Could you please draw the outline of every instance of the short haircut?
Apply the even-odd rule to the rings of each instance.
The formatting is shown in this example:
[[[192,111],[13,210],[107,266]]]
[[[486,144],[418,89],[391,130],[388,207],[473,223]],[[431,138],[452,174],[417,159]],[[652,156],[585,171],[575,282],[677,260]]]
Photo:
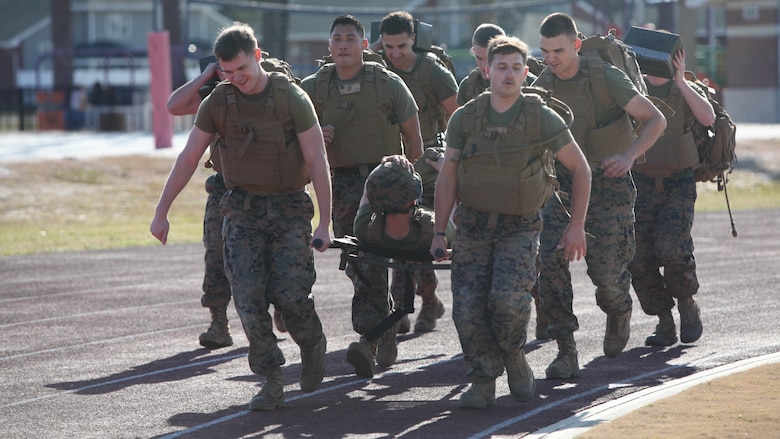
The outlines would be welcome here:
[[[402,33],[406,33],[410,36],[414,34],[414,20],[412,15],[405,11],[396,11],[385,16],[381,21],[379,31],[380,35],[384,34],[391,35],[397,35]]]
[[[505,31],[500,26],[490,23],[484,23],[479,25],[473,33],[472,42],[472,46],[477,46],[485,48],[487,47],[490,40],[495,37],[501,35],[506,35]]]
[[[248,54],[253,54],[258,47],[258,42],[253,29],[247,24],[239,22],[234,22],[233,24],[221,30],[214,43],[213,48],[214,54],[218,59],[228,61],[232,60],[241,52]]]
[[[561,35],[566,35],[572,38],[576,38],[578,36],[578,32],[575,21],[572,17],[564,13],[558,12],[549,15],[543,19],[540,29],[540,36],[547,38],[554,38]]]
[[[499,35],[490,40],[488,47],[488,63],[491,65],[496,55],[505,55],[515,53],[520,53],[524,64],[527,62],[529,50],[529,46],[518,38],[513,36]]]
[[[339,16],[334,20],[330,29],[330,33],[332,34],[335,27],[340,25],[347,26],[354,26],[361,38],[365,38],[365,28],[360,20],[353,16],[348,14],[344,14]]]

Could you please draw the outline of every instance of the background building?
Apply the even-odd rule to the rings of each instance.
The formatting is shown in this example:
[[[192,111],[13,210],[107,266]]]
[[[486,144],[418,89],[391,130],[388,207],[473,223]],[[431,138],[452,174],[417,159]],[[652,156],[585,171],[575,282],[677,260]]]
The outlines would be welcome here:
[[[253,25],[265,50],[290,62],[298,76],[306,76],[316,70],[316,60],[327,53],[327,39],[333,17],[348,12],[360,18],[370,31],[371,24],[392,10],[407,9],[417,18],[434,25],[434,43],[445,47],[454,58],[459,80],[474,65],[469,53],[471,32],[481,22],[493,22],[537,48],[539,23],[545,15],[560,10],[574,16],[583,34],[605,33],[613,27],[623,36],[630,25],[650,25],[680,33],[688,53],[688,67],[710,80],[736,121],[780,123],[780,61],[779,0],[679,0],[520,0],[499,2],[495,0],[366,0],[357,3],[349,0],[268,0],[263,2],[194,0],[0,0],[3,16],[0,31],[0,129],[61,129],[65,128],[149,130],[147,36],[152,31],[169,30],[174,88],[199,73],[198,57],[210,54],[212,42],[220,28],[237,20]],[[67,124],[79,112],[85,113],[81,124]],[[191,122],[177,118],[182,129]]]

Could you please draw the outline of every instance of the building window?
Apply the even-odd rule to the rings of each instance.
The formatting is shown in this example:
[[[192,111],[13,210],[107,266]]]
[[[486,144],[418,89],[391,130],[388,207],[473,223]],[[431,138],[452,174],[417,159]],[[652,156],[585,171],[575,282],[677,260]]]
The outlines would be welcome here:
[[[111,13],[106,15],[106,37],[110,39],[119,40],[123,40],[131,38],[132,36],[131,16],[117,13]]]
[[[742,11],[742,16],[745,21],[755,21],[759,19],[759,10],[758,6],[750,5],[746,5],[748,6],[743,6]]]

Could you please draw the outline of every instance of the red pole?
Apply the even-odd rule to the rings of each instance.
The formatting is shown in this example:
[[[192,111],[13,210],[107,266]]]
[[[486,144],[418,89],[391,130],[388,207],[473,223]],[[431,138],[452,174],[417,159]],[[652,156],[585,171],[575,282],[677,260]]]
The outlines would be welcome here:
[[[152,127],[155,139],[155,149],[172,148],[173,134],[173,117],[166,109],[167,100],[172,91],[172,82],[170,44],[168,30],[148,33],[148,54],[150,73],[150,93],[152,104]]]

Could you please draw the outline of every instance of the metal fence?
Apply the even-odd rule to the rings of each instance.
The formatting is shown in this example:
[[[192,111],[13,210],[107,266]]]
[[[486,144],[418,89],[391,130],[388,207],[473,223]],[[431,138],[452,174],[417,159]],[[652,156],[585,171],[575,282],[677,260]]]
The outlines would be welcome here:
[[[44,90],[0,88],[0,131],[73,131],[118,132],[139,131],[148,132],[152,130],[152,109],[147,89],[117,88],[98,97],[93,90],[75,89],[66,90],[50,89]],[[194,120],[194,116],[174,117],[174,131],[189,130]]]

